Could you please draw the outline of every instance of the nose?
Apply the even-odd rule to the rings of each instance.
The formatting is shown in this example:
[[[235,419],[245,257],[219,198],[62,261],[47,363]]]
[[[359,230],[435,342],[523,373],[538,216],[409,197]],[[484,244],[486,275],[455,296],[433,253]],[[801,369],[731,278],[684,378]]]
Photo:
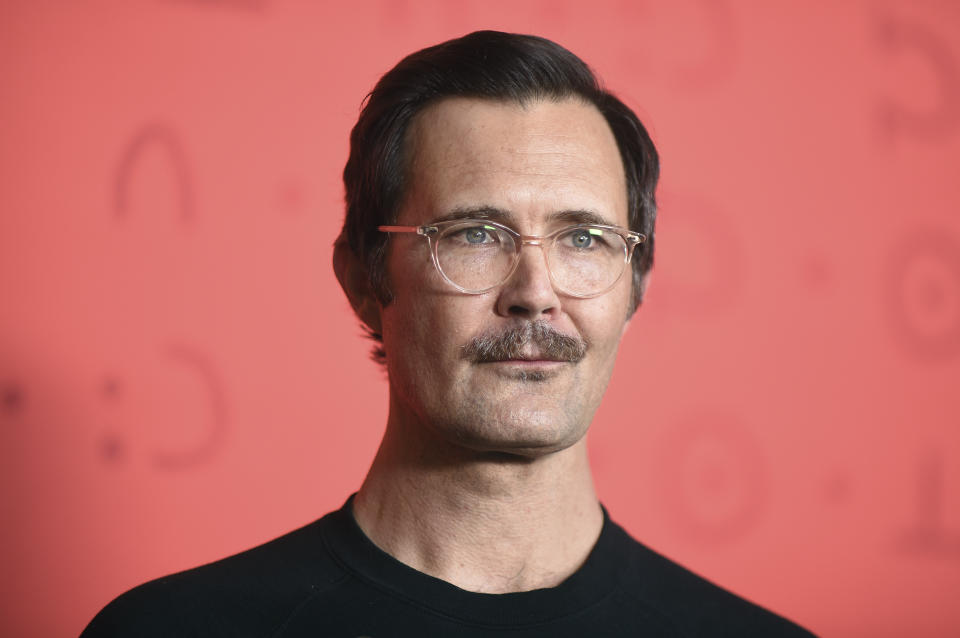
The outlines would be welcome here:
[[[534,320],[551,317],[560,312],[560,299],[553,287],[547,265],[543,246],[536,244],[525,244],[521,249],[518,264],[509,279],[499,289],[496,310],[499,315],[506,317],[516,317],[529,320]]]

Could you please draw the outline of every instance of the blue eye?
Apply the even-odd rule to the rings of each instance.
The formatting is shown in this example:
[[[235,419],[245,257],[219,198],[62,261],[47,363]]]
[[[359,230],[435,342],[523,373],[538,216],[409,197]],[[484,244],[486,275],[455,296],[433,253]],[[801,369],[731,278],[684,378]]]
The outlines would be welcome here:
[[[585,230],[582,230],[572,233],[570,239],[574,248],[588,248],[592,245],[593,238],[589,231]]]
[[[492,228],[481,226],[475,226],[460,231],[462,237],[467,243],[476,245],[479,244],[492,243],[497,239]]]
[[[482,243],[486,240],[487,236],[487,232],[482,228],[476,227],[478,228],[472,228],[465,231],[465,237],[469,243]]]

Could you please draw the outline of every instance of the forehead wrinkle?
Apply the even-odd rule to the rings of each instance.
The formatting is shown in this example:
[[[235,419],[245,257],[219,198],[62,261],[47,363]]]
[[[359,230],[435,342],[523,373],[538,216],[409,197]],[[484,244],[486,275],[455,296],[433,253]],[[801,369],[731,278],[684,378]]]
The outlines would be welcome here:
[[[488,219],[509,225],[525,217],[520,211],[538,211],[540,218],[547,223],[565,222],[577,224],[624,225],[620,218],[617,201],[609,201],[605,194],[596,192],[597,180],[591,180],[587,177],[535,173],[545,178],[541,184],[530,184],[518,191],[500,192],[498,197],[489,200],[489,190],[481,186],[484,182],[484,171],[472,171],[460,183],[462,187],[453,191],[448,205],[435,208],[430,220],[437,222],[459,219]],[[565,191],[567,184],[584,183],[591,187],[583,191],[575,190],[571,200],[566,196],[554,196]],[[619,192],[622,188],[614,182],[611,186]],[[626,189],[624,185],[622,189],[626,195]]]
[[[420,134],[409,135],[412,158],[425,169],[435,164],[476,166],[476,157],[463,157],[462,147],[474,145],[478,148],[493,151],[483,164],[497,164],[497,159],[513,156],[553,158],[557,165],[566,165],[574,158],[584,167],[607,172],[607,168],[620,172],[622,168],[617,147],[608,126],[603,122],[604,131],[600,136],[611,138],[612,148],[617,150],[616,157],[619,167],[606,166],[606,154],[598,152],[596,145],[584,143],[584,134],[588,135],[597,128],[593,124],[580,120],[572,126],[573,131],[549,129],[544,130],[538,121],[522,122],[519,130],[512,137],[512,141],[492,149],[489,143],[490,132],[487,125],[464,122],[456,122],[457,133],[438,140],[434,127],[425,127],[422,122],[428,109],[418,114],[408,132],[418,130]],[[542,145],[552,148],[530,148],[530,142],[535,144],[541,140],[546,142]],[[430,153],[424,153],[424,147],[430,148]],[[558,142],[563,146],[559,149],[555,148]],[[431,138],[433,143],[422,143]]]
[[[535,153],[523,150],[512,150],[481,158],[475,157],[435,158],[418,163],[418,171],[429,171],[434,167],[441,165],[451,169],[456,181],[467,184],[483,183],[486,179],[508,174],[523,178],[540,180],[518,183],[527,186],[555,190],[557,185],[563,184],[586,183],[592,190],[609,187],[627,191],[622,166],[605,166],[601,157],[595,159],[563,152],[545,151]],[[514,157],[517,161],[503,161],[507,155]],[[524,161],[528,156],[533,161]]]
[[[588,209],[600,219],[575,220],[582,223],[601,223],[609,225],[624,225],[627,210],[619,210],[627,195],[626,181],[621,157],[612,133],[600,114],[567,120],[568,128],[542,123],[539,119],[470,121],[447,109],[442,101],[417,114],[407,132],[408,152],[406,197],[416,191],[435,200],[421,202],[436,213],[444,213],[447,205],[465,204],[465,208],[497,207],[496,215],[484,215],[491,219],[510,219],[512,205],[504,206],[512,199],[489,201],[484,195],[491,187],[500,192],[499,176],[512,174],[520,179],[512,184],[518,188],[513,195],[535,198],[545,204],[552,201],[554,209]],[[569,192],[581,201],[564,202],[561,192]],[[616,200],[606,201],[615,190]],[[487,107],[486,103],[478,102],[477,107]],[[553,193],[557,198],[541,197]],[[541,209],[546,214],[552,206]],[[456,209],[447,209],[450,216]],[[434,199],[428,192],[440,196]]]
[[[478,219],[495,221],[511,227],[518,217],[509,210],[494,206],[481,205],[477,206],[458,206],[447,213],[433,219],[433,223],[462,219]],[[545,219],[548,223],[563,222],[574,224],[592,224],[616,226],[617,224],[606,217],[598,211],[577,208],[558,210],[546,214]]]

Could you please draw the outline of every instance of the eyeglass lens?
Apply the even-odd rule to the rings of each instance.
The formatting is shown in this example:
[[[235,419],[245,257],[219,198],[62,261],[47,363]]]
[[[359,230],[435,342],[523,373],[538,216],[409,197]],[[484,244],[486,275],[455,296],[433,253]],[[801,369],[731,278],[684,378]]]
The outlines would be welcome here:
[[[626,262],[626,243],[619,234],[602,228],[580,226],[563,232],[550,241],[544,243],[553,283],[567,293],[578,295],[590,295],[605,291],[620,277]],[[470,222],[447,227],[436,239],[438,265],[445,276],[456,285],[468,291],[482,291],[500,284],[507,278],[519,256],[517,241],[511,234],[495,226]]]

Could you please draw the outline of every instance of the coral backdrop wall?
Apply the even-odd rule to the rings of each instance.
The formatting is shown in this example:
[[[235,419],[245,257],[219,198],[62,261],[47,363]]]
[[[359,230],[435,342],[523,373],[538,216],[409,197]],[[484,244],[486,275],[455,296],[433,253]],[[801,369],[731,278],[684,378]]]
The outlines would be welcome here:
[[[5,0],[0,6],[0,495],[0,635],[28,637],[75,636],[106,602],[138,582],[234,553],[299,526],[338,506],[360,483],[383,429],[387,388],[331,271],[331,246],[343,218],[341,169],[360,102],[379,76],[407,52],[480,28],[537,33],[555,39],[586,59],[647,124],[663,155],[657,263],[648,297],[627,333],[613,381],[589,438],[602,501],[634,536],[710,578],[827,636],[955,636],[960,634],[960,349],[960,5],[952,2],[510,1],[147,0],[70,2]]]

